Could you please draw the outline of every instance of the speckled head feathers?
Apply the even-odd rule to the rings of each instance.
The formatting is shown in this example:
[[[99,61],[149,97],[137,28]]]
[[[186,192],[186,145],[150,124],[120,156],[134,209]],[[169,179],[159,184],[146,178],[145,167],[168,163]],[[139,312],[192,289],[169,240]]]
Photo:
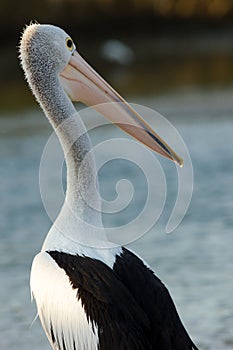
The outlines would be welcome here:
[[[51,25],[42,25],[35,23],[26,27],[22,35],[20,43],[20,60],[26,76],[32,72],[37,71],[37,75],[41,72],[51,74],[52,71],[59,73],[63,70],[68,63],[70,59],[72,52],[71,48],[67,47],[67,39],[70,37],[67,33],[58,27]]]
[[[25,28],[22,35],[19,48],[21,65],[24,71],[26,79],[36,99],[40,104],[50,121],[54,120],[56,116],[59,122],[62,115],[64,115],[65,111],[69,114],[74,112],[71,105],[67,100],[67,96],[64,92],[59,80],[59,74],[68,65],[75,47],[72,40],[66,32],[56,26],[50,25],[41,25],[37,23],[32,23]]]

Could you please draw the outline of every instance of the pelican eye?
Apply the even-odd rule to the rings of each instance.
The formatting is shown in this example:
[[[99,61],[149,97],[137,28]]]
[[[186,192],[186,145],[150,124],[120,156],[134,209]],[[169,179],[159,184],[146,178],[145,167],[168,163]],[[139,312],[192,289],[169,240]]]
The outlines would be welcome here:
[[[66,45],[69,51],[72,51],[74,47],[74,46],[73,42],[71,38],[66,38]]]

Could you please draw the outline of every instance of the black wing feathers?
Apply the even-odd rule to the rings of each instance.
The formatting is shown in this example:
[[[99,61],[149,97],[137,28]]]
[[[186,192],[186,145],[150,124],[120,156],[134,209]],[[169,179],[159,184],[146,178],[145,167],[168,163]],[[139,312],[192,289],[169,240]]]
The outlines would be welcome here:
[[[77,290],[77,298],[81,300],[83,306],[87,316],[87,319],[98,326],[99,350],[193,350],[198,350],[191,340],[182,324],[168,291],[164,285],[144,263],[140,259],[127,249],[123,248],[122,253],[118,256],[112,269],[102,262],[92,258],[53,251],[48,252],[56,262],[60,268],[64,269],[70,280],[72,287]]]
[[[150,329],[149,336],[152,348],[162,350],[199,350],[193,343],[183,325],[179,317],[172,299],[167,289],[158,277],[155,276],[154,272],[143,263],[136,255],[124,248],[122,248],[122,254],[116,257],[116,260],[113,268],[115,272],[134,297],[136,301],[144,311],[150,322]]]
[[[137,304],[129,291],[115,275],[112,270],[105,264],[98,260],[92,259],[88,257],[81,257],[55,251],[50,251],[49,253],[59,266],[64,269],[70,280],[71,284],[74,289],[78,288],[77,296],[81,301],[86,313],[88,320],[98,325],[99,346],[99,350],[152,350],[149,339],[146,337],[149,327],[149,321],[145,313]]]

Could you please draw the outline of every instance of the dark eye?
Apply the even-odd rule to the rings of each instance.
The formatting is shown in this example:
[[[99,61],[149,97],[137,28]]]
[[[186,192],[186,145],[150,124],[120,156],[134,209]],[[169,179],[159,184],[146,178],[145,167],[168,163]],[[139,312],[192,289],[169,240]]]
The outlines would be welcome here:
[[[71,38],[67,38],[66,41],[66,45],[69,50],[72,51],[74,46],[73,42]]]

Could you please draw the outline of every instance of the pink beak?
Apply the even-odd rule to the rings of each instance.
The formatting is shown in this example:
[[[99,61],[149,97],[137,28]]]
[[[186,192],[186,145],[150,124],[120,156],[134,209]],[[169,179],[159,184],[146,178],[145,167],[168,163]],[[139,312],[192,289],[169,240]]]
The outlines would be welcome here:
[[[100,113],[123,130],[150,148],[154,151],[178,164],[179,166],[183,166],[183,161],[152,129],[128,103],[93,69],[88,64],[78,53],[76,50],[72,55],[69,63],[60,75],[62,85],[72,101],[79,101],[89,106],[91,106]]]

